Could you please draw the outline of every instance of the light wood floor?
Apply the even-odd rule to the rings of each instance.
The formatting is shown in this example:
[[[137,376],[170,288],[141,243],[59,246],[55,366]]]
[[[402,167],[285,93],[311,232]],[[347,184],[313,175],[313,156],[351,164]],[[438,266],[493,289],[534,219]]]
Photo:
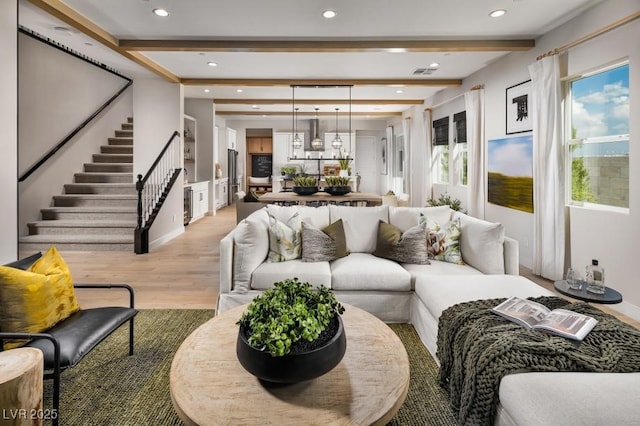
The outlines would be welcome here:
[[[61,252],[69,265],[75,282],[96,283],[128,283],[136,290],[136,307],[143,309],[162,308],[214,309],[219,291],[219,242],[235,225],[235,206],[219,209],[216,216],[207,216],[187,226],[185,233],[145,255],[138,255],[127,252]],[[102,306],[106,303],[127,303],[126,293],[116,290],[107,292],[92,290],[78,290],[79,303],[84,307]],[[553,282],[532,274],[528,268],[522,267],[519,273],[553,292]],[[604,305],[598,307],[639,328],[640,322],[631,319]]]

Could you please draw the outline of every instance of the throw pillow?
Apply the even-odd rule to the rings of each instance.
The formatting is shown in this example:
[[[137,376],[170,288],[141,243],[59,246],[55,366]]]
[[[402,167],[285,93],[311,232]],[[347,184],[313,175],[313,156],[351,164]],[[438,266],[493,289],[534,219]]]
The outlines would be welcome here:
[[[285,223],[269,213],[269,247],[268,262],[281,262],[300,258],[301,252],[301,222],[299,213],[295,212]]]
[[[72,279],[68,266],[55,247],[52,247],[39,259],[30,266],[26,271],[0,265],[0,330],[7,332],[18,332],[37,333],[45,331],[79,310]],[[5,348],[10,348],[20,346],[19,342],[6,343]]]
[[[342,220],[340,219],[321,230],[302,221],[301,234],[302,232],[302,262],[312,262],[331,261],[348,255],[345,233]]]
[[[461,235],[459,218],[452,220],[441,226],[438,223],[427,218],[421,214],[419,223],[426,224],[428,229],[427,238],[427,245],[428,255],[430,259],[438,260],[456,264],[464,264],[460,248],[460,239]]]
[[[373,253],[375,256],[390,259],[401,263],[422,264],[429,264],[427,249],[427,232],[426,223],[419,224],[403,232],[398,228],[381,220],[378,225],[377,242],[376,249]]]

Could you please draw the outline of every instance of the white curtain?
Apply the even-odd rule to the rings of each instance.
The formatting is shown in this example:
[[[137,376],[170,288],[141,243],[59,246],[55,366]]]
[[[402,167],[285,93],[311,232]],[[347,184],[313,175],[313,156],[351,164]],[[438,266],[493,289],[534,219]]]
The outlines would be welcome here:
[[[411,151],[410,147],[412,144],[412,133],[411,129],[412,125],[412,121],[411,117],[403,117],[402,126],[403,124],[404,146],[404,158],[403,177],[402,175],[403,183],[403,192],[408,195],[410,204],[411,202],[411,188],[412,186],[410,170],[411,170]]]
[[[486,147],[484,125],[485,127],[484,112],[484,89],[476,89],[465,93],[465,103],[467,127],[467,151],[468,159],[467,163],[468,189],[468,201],[467,206],[468,214],[477,218],[484,219],[485,192],[485,178],[486,174],[485,167],[485,157]]]
[[[534,190],[533,199],[534,203],[533,250],[533,273],[552,280],[558,280],[563,278],[565,247],[564,188],[565,184],[564,173],[564,152],[562,144],[561,111],[561,92],[558,55],[554,55],[537,61],[529,66],[529,72],[532,80],[531,101],[532,107],[529,112],[533,119],[533,170]]]

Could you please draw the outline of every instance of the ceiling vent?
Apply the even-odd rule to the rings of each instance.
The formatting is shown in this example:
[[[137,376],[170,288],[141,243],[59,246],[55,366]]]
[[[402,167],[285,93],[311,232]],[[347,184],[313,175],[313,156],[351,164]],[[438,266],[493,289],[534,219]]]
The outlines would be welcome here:
[[[428,68],[416,68],[413,72],[412,74],[415,75],[431,75],[435,70],[436,72],[437,68],[430,68],[426,67]]]

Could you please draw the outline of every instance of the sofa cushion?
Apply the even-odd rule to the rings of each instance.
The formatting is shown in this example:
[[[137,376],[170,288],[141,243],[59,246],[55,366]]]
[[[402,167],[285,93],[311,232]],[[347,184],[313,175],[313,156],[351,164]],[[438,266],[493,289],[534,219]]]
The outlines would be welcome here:
[[[327,227],[331,223],[330,218],[329,210],[328,206],[315,207],[303,206],[277,206],[279,205],[267,204],[267,212],[281,221],[286,222],[296,213],[298,213],[300,220],[320,229]]]
[[[530,372],[532,373],[510,374],[502,378],[499,387],[499,399],[502,407],[513,424],[560,425],[585,424],[596,425],[636,425],[640,416],[640,395],[638,388],[640,373],[604,373],[582,372]],[[597,398],[589,399],[587,404],[585,398],[590,390],[596,392]]]
[[[376,246],[378,224],[380,220],[388,223],[389,219],[388,210],[388,206],[364,207],[351,207],[330,205],[329,209],[331,221],[335,222],[339,219],[342,219],[345,231],[347,245],[347,249],[352,253],[374,253]]]
[[[398,262],[414,264],[429,264],[427,248],[427,230],[425,222],[414,226],[404,231],[393,225],[380,221],[378,226],[377,243],[376,249],[373,254],[378,257],[389,259]]]
[[[451,276],[431,275],[427,276],[423,275],[416,278],[415,285],[415,293],[434,317],[438,319],[445,309],[456,304],[475,300],[499,298],[514,296],[522,297],[553,296],[552,292],[521,276],[507,275],[465,275]]]
[[[368,290],[391,291],[409,291],[411,287],[411,276],[401,265],[391,260],[380,258],[368,253],[352,253],[348,256],[331,262],[332,288],[335,290]]]
[[[25,270],[0,265],[0,330],[7,332],[39,333],[47,330],[56,324],[72,315],[80,309],[76,297],[70,271],[65,261],[55,247],[51,247],[46,253]],[[6,343],[6,349],[20,346],[20,342]]]
[[[452,212],[449,206],[437,206],[433,207],[389,207],[389,222],[404,231],[418,224],[420,219],[420,216],[423,215],[428,219],[441,224],[449,222],[451,218]]]
[[[460,275],[483,275],[481,272],[471,266],[466,264],[462,265],[436,260],[430,260],[430,265],[423,265],[404,263],[402,265],[411,275],[412,290],[415,289],[415,282],[417,277],[422,276],[430,276],[432,277],[437,276]]]
[[[268,262],[281,262],[300,258],[301,254],[301,220],[297,211],[286,221],[281,221],[269,213],[269,247]]]
[[[233,291],[243,293],[248,291],[251,278],[251,274],[267,257],[269,250],[269,245],[268,224],[266,220],[266,209],[256,212],[246,219],[242,220],[237,226],[234,233],[233,278],[234,276]]]
[[[251,288],[262,290],[273,288],[273,283],[289,278],[297,277],[302,282],[309,282],[312,286],[317,287],[321,285],[331,288],[332,284],[331,269],[328,262],[323,262],[303,263],[301,259],[297,259],[284,262],[274,263],[263,263],[254,270],[251,279]]]
[[[302,222],[302,258],[303,262],[331,261],[348,255],[346,243],[346,239],[342,220],[341,219],[322,229],[316,228],[306,222]]]
[[[460,242],[462,257],[465,262],[486,274],[505,274],[504,261],[504,226],[500,223],[494,223],[481,220],[455,211],[453,218],[460,218],[461,235]]]

